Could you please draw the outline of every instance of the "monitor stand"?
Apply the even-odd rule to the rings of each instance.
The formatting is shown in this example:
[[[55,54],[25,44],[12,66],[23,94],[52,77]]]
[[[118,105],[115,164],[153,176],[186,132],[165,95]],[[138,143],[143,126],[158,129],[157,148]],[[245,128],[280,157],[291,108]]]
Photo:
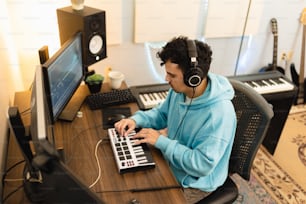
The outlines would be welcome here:
[[[29,140],[25,139],[25,129],[19,111],[17,107],[10,107],[8,111],[9,119],[9,124],[13,134],[16,139],[26,163],[23,174],[24,178],[24,190],[27,197],[32,203],[86,203],[103,203],[97,195],[93,192],[62,162],[60,161],[58,152],[47,140],[39,141],[41,151],[33,155],[33,154],[30,148]]]
[[[62,112],[59,117],[60,120],[69,121],[73,121],[81,107],[86,97],[90,94],[88,89],[87,86],[83,85],[82,85],[80,86],[79,86],[75,93],[73,95],[69,102],[66,106]]]
[[[58,203],[105,203],[82,182],[59,160],[54,158],[50,157],[49,159],[47,155],[43,155],[44,159],[47,159],[47,167],[41,167],[45,170],[40,171],[41,175],[39,176],[37,181],[33,180],[31,181],[25,180],[24,190],[29,200],[33,203],[43,203],[47,204]],[[26,179],[27,168],[24,172]]]

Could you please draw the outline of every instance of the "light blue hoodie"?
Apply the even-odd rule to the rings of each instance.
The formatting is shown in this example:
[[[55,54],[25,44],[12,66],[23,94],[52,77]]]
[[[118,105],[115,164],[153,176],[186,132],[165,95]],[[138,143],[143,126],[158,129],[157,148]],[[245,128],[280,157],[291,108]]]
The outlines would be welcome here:
[[[185,188],[192,187],[208,192],[214,191],[217,187],[223,184],[228,174],[228,164],[236,128],[236,116],[234,108],[231,101],[234,95],[234,91],[227,78],[212,73],[208,73],[209,82],[204,94],[193,100],[189,107],[190,102],[185,102],[185,95],[181,93],[177,93],[170,89],[166,100],[158,106],[148,111],[137,111],[133,117],[138,127],[159,129],[168,128],[168,137],[160,135],[155,145],[163,153],[164,157],[168,162],[178,182]]]

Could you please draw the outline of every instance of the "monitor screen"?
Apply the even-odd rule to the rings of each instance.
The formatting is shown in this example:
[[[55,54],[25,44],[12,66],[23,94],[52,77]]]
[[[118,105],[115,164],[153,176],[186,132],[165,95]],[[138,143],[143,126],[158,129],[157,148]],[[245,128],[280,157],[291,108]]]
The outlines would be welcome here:
[[[45,86],[46,92],[51,114],[51,118],[52,122],[55,122],[62,111],[71,98],[74,93],[79,86],[84,76],[84,71],[82,59],[82,38],[81,33],[77,33],[77,34],[64,43],[60,49],[49,59],[43,64],[43,70],[45,81]]]

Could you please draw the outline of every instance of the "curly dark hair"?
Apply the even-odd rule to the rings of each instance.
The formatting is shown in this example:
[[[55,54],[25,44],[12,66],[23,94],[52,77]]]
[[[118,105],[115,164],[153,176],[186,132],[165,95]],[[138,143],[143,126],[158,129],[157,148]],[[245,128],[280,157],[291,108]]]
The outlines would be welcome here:
[[[191,63],[190,64],[190,59],[188,55],[188,51],[187,42],[188,38],[184,36],[180,36],[175,38],[174,38],[165,45],[162,49],[162,50],[157,53],[157,57],[161,59],[161,66],[163,65],[169,60],[173,63],[178,64],[180,69],[181,68],[183,73],[186,73],[186,70],[190,69]],[[196,40],[195,41],[197,49],[197,53],[198,57],[197,56],[198,65],[202,70],[204,74],[204,77],[206,77],[209,70],[212,59],[212,51],[209,45],[200,41]]]

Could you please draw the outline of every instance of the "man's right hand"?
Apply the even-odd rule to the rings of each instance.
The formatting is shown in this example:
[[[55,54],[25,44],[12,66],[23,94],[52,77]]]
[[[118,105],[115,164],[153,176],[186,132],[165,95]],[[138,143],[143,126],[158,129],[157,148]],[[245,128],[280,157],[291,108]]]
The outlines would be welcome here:
[[[117,130],[120,135],[127,136],[131,131],[135,129],[136,125],[136,123],[133,119],[127,118],[128,119],[123,119],[114,124],[115,129]]]

